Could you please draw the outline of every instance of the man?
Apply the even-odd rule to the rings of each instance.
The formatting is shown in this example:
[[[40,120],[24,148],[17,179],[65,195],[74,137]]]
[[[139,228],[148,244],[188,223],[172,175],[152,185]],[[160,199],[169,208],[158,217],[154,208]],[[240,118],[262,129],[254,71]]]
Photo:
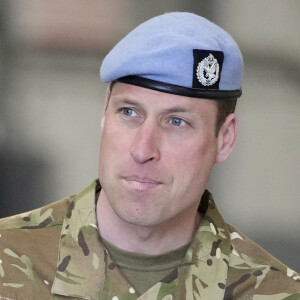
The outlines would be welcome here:
[[[300,276],[278,261],[224,221],[206,187],[212,169],[215,163],[226,161],[234,146],[236,138],[237,120],[234,111],[236,99],[240,97],[243,63],[238,47],[229,35],[220,28],[205,19],[190,13],[170,13],[152,19],[140,25],[115,46],[105,59],[101,68],[101,77],[106,82],[110,82],[106,96],[100,152],[99,169],[99,181],[95,181],[83,192],[31,212],[4,219],[0,222],[0,299],[234,299],[300,299]]]

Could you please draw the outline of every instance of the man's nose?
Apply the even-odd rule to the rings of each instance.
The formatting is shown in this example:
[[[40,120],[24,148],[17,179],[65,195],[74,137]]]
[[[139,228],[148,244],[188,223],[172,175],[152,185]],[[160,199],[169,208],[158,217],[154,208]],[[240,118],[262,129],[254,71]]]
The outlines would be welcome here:
[[[159,129],[155,122],[146,120],[140,127],[136,129],[136,133],[133,140],[130,150],[131,155],[136,162],[140,164],[143,164],[147,162],[155,160],[159,160],[160,156],[160,152],[159,148],[160,142],[160,136]]]

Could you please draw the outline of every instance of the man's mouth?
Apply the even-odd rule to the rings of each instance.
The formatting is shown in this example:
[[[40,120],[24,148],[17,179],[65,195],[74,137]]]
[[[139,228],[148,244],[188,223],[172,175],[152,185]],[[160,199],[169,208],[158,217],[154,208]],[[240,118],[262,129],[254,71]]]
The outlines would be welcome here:
[[[147,177],[133,176],[126,176],[122,178],[124,182],[127,187],[133,190],[141,191],[145,191],[150,190],[156,188],[162,184],[163,183],[155,179]]]

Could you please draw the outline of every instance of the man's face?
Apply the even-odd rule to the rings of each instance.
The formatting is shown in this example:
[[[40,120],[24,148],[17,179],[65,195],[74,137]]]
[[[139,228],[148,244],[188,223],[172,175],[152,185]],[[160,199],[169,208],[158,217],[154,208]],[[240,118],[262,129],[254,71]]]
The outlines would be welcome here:
[[[117,82],[112,89],[105,113],[105,121],[102,134],[100,151],[99,176],[105,198],[120,220],[139,226],[154,226],[178,218],[179,222],[184,218],[191,217],[195,212],[205,189],[210,173],[215,163],[218,152],[218,139],[215,135],[215,129],[217,109],[215,101],[185,97],[160,92],[140,87]]]

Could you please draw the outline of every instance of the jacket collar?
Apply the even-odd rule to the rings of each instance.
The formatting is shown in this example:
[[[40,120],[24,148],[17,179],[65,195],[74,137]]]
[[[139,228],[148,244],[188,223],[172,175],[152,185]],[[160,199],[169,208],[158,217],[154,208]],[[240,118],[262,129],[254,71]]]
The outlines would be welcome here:
[[[99,299],[104,287],[108,263],[110,259],[107,251],[101,241],[98,229],[95,208],[95,194],[101,189],[99,181],[96,180],[81,193],[72,197],[70,205],[63,223],[60,241],[56,275],[52,287],[51,292],[55,294],[86,299]],[[210,193],[205,191],[199,207],[200,213],[206,211],[203,219],[198,229],[176,277],[172,280],[172,291],[175,295],[182,296],[187,299],[194,299],[194,295],[201,299],[223,299],[225,290],[229,260],[230,246],[230,235],[226,224],[216,206]],[[138,299],[153,299],[148,297],[154,289],[157,289],[163,285],[159,282]],[[183,290],[186,295],[181,295]]]
[[[95,197],[96,191],[99,187],[99,183],[95,180],[91,185],[86,188],[83,192],[73,197],[64,220],[61,235],[56,275],[52,287],[51,292],[60,295],[76,297],[84,299],[99,299],[104,283],[105,277],[105,259],[106,253],[99,236],[95,210]]]
[[[230,257],[230,245],[231,245],[228,227],[215,204],[212,195],[206,190],[203,195],[198,209],[201,213],[205,212],[204,217],[195,235],[191,245],[186,254],[185,261],[191,263],[190,267],[182,270],[181,276],[185,278],[186,286],[186,299],[213,299],[215,300],[224,299],[228,268]]]

